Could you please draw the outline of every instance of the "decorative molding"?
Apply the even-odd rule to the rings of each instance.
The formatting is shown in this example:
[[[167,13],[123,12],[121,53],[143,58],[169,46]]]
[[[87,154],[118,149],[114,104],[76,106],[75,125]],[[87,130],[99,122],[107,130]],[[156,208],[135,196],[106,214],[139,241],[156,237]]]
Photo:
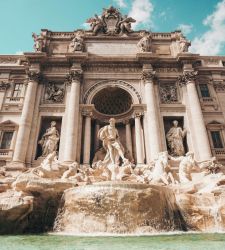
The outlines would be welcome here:
[[[8,87],[9,89],[10,83],[8,81],[0,81],[0,91],[5,91]]]
[[[79,84],[81,80],[83,75],[83,71],[80,69],[76,69],[78,70],[72,69],[74,70],[71,70],[69,74],[67,76],[67,80],[70,85],[73,81],[76,81],[78,83],[79,81]]]
[[[138,103],[141,103],[142,101],[141,97],[138,91],[130,84],[129,83],[122,80],[116,80],[118,81],[112,80],[105,80],[98,82],[89,88],[84,95],[83,100],[84,103],[88,103],[87,102],[92,93],[94,93],[97,89],[101,90],[100,89],[111,86],[112,87],[117,87],[122,88],[126,90],[134,97],[134,96],[138,99]]]
[[[198,71],[185,71],[184,70],[183,75],[179,76],[177,80],[178,84],[181,86],[185,85],[189,82],[192,82],[196,80],[196,77],[198,73]]]
[[[168,83],[164,84],[160,84],[159,87],[159,91],[160,95],[161,103],[166,104],[177,103],[178,101],[178,96],[177,87],[176,83]]]
[[[146,82],[147,81],[152,81],[156,78],[156,74],[155,73],[157,72],[150,70],[143,70],[142,72],[141,79]]]
[[[126,35],[132,32],[131,27],[131,23],[133,23],[137,21],[131,17],[126,16],[128,15],[122,16],[122,15],[119,10],[115,8],[111,5],[108,9],[103,8],[102,16],[95,15],[94,17],[90,18],[85,23],[89,23],[91,28],[92,34],[96,36],[97,35],[101,34],[110,35]]]
[[[219,81],[213,81],[213,85],[215,89],[216,92],[225,92],[225,81],[221,81],[223,80]]]
[[[41,80],[41,73],[39,71],[29,70],[27,71],[28,81],[37,81],[37,82]]]
[[[140,66],[141,65],[119,64],[113,63],[107,64],[101,63],[98,63],[94,64],[84,65],[84,68],[85,72],[90,73],[88,72],[106,73],[141,73],[142,69]]]

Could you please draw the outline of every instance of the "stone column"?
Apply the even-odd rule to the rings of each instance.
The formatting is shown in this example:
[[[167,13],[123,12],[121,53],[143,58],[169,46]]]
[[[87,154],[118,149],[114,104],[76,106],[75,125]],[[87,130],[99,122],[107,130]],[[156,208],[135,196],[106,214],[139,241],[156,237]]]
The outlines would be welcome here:
[[[184,71],[183,76],[179,77],[178,81],[179,81],[180,84],[186,84],[187,88],[188,101],[189,105],[189,109],[191,117],[193,124],[195,140],[197,145],[199,156],[199,160],[208,160],[212,156],[207,132],[204,120],[200,103],[195,83],[195,79],[197,74],[197,72],[192,71],[188,70],[190,71]]]
[[[150,154],[151,160],[155,159],[158,155],[158,154],[161,150],[161,146],[160,139],[161,141],[160,134],[160,129],[156,103],[157,101],[155,97],[156,96],[154,90],[154,83],[153,81],[155,76],[155,72],[152,69],[150,64],[150,66],[146,67],[143,68],[142,77],[143,82],[144,80],[145,88],[145,97],[147,108],[146,114],[147,116],[148,139],[148,144],[150,148]]]
[[[84,164],[90,164],[90,158],[91,142],[91,117],[92,113],[90,112],[84,112],[83,114],[85,117],[84,135],[84,139],[83,152],[84,152],[83,161]]]
[[[20,120],[18,133],[17,135],[15,148],[13,156],[13,163],[14,163],[19,166],[24,167],[27,150],[28,146],[31,127],[33,117],[35,100],[36,100],[38,82],[39,76],[39,72],[33,71],[29,71],[28,74],[29,79],[28,82],[24,101],[23,106],[22,112]]]
[[[126,146],[129,151],[130,155],[130,156],[134,157],[133,156],[132,140],[131,129],[130,122],[131,121],[127,120],[125,121],[126,133]]]
[[[95,151],[97,151],[99,147],[100,143],[98,136],[98,132],[100,128],[100,125],[98,121],[96,119],[95,128],[94,141]]]
[[[71,83],[71,87],[69,97],[66,108],[66,132],[65,144],[64,155],[64,162],[71,163],[75,161],[76,161],[77,157],[76,152],[77,154],[77,143],[78,135],[79,113],[79,103],[80,91],[80,87],[82,72],[81,68],[77,68],[79,69],[72,69],[68,77],[69,83]]]
[[[142,164],[144,163],[144,159],[143,144],[142,136],[141,125],[141,115],[143,114],[139,113],[135,113],[134,115],[135,119],[135,133],[136,145],[137,161],[137,166],[138,164]]]

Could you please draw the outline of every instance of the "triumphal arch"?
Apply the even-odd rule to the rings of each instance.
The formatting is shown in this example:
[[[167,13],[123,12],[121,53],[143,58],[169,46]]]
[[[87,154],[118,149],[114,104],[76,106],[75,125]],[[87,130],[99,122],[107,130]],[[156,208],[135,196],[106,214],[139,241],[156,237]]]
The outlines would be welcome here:
[[[78,30],[66,32],[59,32],[42,29],[39,35],[33,33],[34,45],[34,52],[26,52],[22,55],[0,55],[0,163],[11,168],[20,168],[36,166],[51,152],[57,151],[58,159],[62,162],[71,163],[76,161],[82,164],[91,165],[103,158],[106,153],[99,136],[101,129],[109,123],[110,118],[114,119],[120,142],[123,149],[124,157],[135,165],[141,165],[148,164],[158,156],[159,152],[166,151],[173,156],[183,156],[189,151],[194,152],[195,157],[198,161],[207,160],[214,156],[221,162],[225,163],[225,135],[224,131],[225,117],[225,57],[217,56],[203,56],[189,52],[190,43],[179,30],[168,33],[153,32],[145,30],[132,31],[132,23],[136,21],[131,17],[122,15],[119,10],[112,7],[103,10],[100,16],[96,15],[86,21],[90,26],[90,30]]]

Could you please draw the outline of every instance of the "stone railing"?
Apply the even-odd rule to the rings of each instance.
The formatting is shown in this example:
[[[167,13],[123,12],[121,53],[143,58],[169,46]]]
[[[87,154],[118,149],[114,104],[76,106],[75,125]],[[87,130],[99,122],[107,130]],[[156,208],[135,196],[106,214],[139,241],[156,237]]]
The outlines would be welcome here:
[[[11,158],[12,158],[13,154],[13,150],[11,149],[0,149],[0,159]]]
[[[201,100],[204,102],[214,102],[215,100],[215,98],[211,97],[201,97]]]
[[[221,149],[216,148],[218,149],[212,149],[213,153],[213,155],[214,155],[221,158],[225,158],[225,148],[219,148]]]
[[[11,103],[13,103],[20,104],[18,103],[22,104],[24,99],[24,97],[6,97],[6,99],[5,103],[10,104]]]

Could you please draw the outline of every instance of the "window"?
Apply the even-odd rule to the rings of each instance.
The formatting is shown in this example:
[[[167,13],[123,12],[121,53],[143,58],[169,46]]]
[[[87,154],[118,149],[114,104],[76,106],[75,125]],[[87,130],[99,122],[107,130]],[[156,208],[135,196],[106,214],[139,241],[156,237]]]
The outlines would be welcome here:
[[[214,149],[215,148],[223,148],[223,145],[221,136],[220,131],[211,131],[211,135]]]
[[[210,97],[210,94],[209,89],[207,84],[199,84],[200,92],[201,92],[201,96],[204,98],[205,96],[205,98]]]
[[[14,87],[13,93],[12,97],[21,97],[22,87],[23,89],[23,84],[21,83],[16,83]]]
[[[4,131],[2,137],[0,147],[0,149],[10,149],[10,147],[13,135],[13,131]]]

